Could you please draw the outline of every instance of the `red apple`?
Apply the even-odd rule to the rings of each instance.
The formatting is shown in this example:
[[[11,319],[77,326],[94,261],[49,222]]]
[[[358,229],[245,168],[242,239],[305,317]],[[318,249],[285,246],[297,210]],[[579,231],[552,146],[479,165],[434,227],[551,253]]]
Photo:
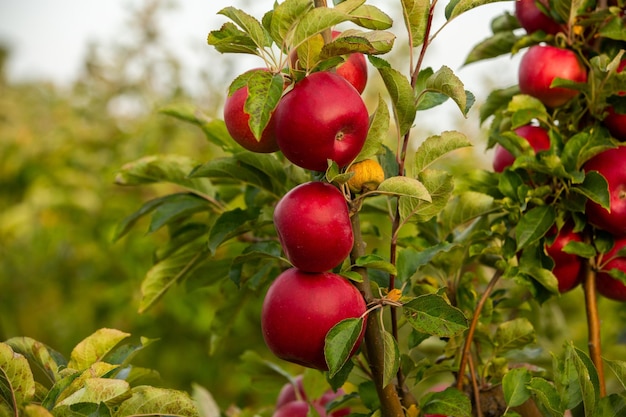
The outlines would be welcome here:
[[[602,266],[601,270],[596,277],[596,283],[597,291],[602,295],[608,298],[619,301],[626,301],[626,285],[622,282],[610,276],[608,272],[612,269],[618,269],[626,273],[626,257],[615,257],[618,252],[626,246],[626,239],[622,238],[615,241],[613,248],[602,257],[609,261]]]
[[[573,51],[552,46],[536,45],[530,48],[521,59],[518,76],[520,91],[536,98],[548,107],[555,108],[563,105],[578,95],[578,91],[562,87],[551,87],[552,83],[557,77],[575,82],[583,83],[587,81],[587,71]]]
[[[244,111],[244,107],[248,94],[248,89],[245,85],[234,92],[234,93],[226,98],[223,115],[225,124],[228,131],[232,138],[240,145],[250,151],[260,153],[271,153],[280,150],[276,141],[274,118],[272,115],[259,140],[256,139],[249,126],[250,115]]]
[[[529,125],[525,125],[513,130],[517,135],[527,140],[532,148],[537,152],[550,149],[550,139],[547,131],[541,127]],[[495,172],[502,172],[507,167],[513,164],[516,158],[507,150],[497,143],[494,150],[493,168]]]
[[[273,217],[276,230],[286,256],[295,267],[308,272],[322,272],[330,270],[339,265],[351,252],[354,240],[348,206],[344,196],[335,186],[322,182],[314,181],[298,185],[283,196],[276,206]]]
[[[307,273],[292,267],[280,274],[269,288],[263,303],[261,320],[263,336],[268,347],[278,358],[304,366],[325,371],[328,370],[324,354],[325,337],[331,328],[344,319],[361,317],[366,312],[366,304],[360,292],[347,280],[338,275],[329,272],[321,273]],[[354,354],[360,345],[364,332],[362,332],[351,353]]]
[[[610,197],[610,210],[607,210],[596,203],[590,200],[586,203],[586,217],[588,222],[599,228],[607,231],[616,236],[626,236],[626,147],[621,146],[604,151],[587,161],[584,166],[584,171],[597,171],[604,176],[608,184],[608,189]]]
[[[543,13],[537,4],[537,0],[516,0],[515,5],[515,14],[521,26],[530,34],[541,30],[547,34],[556,34],[562,30],[561,25],[556,22],[553,18]],[[547,6],[547,1],[543,0],[538,0],[542,5]]]
[[[322,71],[311,74],[299,82],[282,97],[274,113],[277,143],[286,158],[296,165],[309,170],[323,171],[327,169],[329,159],[334,161],[341,167],[348,165],[359,154],[367,136],[369,120],[368,111],[359,93],[346,79],[334,73]]]
[[[362,53],[353,53],[348,56],[345,62],[336,67],[336,73],[346,79],[359,93],[363,92],[367,84],[368,74],[367,63],[365,57]],[[336,31],[332,31],[332,37],[335,38],[342,32]]]
[[[288,383],[283,386],[277,398],[275,409],[279,409],[284,405],[291,402],[301,400],[308,401],[303,385],[303,375],[298,375],[295,379],[298,390],[299,398],[296,394],[296,390],[293,384]],[[325,392],[320,398],[314,399],[311,403],[317,412],[322,417],[327,417],[325,406],[334,399],[344,395],[345,391],[340,388],[335,392],[331,389]],[[350,408],[343,408],[332,412],[328,417],[343,417],[350,414]]]
[[[305,401],[299,400],[301,401],[296,401],[290,402],[276,409],[272,417],[308,417],[309,408],[309,404]]]
[[[552,271],[558,282],[558,289],[560,293],[566,292],[577,286],[580,282],[580,271],[582,263],[578,256],[564,252],[563,249],[570,241],[583,242],[580,235],[572,231],[573,226],[568,223],[561,228],[551,244],[545,246],[546,252],[553,260],[555,264]]]
[[[613,136],[617,139],[621,141],[626,141],[626,114],[620,114],[616,113],[613,107],[611,105],[606,109],[608,113],[603,122]],[[622,60],[617,68],[617,72],[620,73],[626,66],[626,60]],[[621,91],[617,94],[621,96],[626,95],[626,91]]]

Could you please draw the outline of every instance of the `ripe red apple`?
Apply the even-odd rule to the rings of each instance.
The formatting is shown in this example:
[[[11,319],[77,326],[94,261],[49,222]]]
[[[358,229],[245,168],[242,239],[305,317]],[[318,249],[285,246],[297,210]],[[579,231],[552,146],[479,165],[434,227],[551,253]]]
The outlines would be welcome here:
[[[609,106],[606,110],[607,110],[608,114],[603,121],[605,125],[613,136],[617,139],[621,141],[626,141],[626,114],[620,114],[616,113],[613,107]],[[622,60],[617,68],[617,72],[620,73],[626,66],[626,60]],[[620,91],[618,94],[622,96],[626,95],[626,91]]]
[[[305,401],[300,400],[296,401],[290,402],[276,409],[272,417],[308,417],[309,408],[309,404]]]
[[[537,152],[550,149],[550,139],[547,131],[541,127],[529,125],[525,125],[513,130],[517,135],[527,140],[532,148]],[[502,172],[507,167],[513,164],[515,160],[515,158],[510,152],[497,143],[494,150],[493,168],[495,172]]]
[[[620,281],[610,276],[608,272],[612,269],[618,269],[626,273],[626,257],[614,257],[622,248],[626,247],[626,239],[622,238],[615,241],[613,248],[603,256],[603,259],[609,260],[602,268],[596,277],[596,287],[598,292],[602,295],[608,298],[619,301],[626,301],[626,285]]]
[[[344,195],[334,186],[324,182],[314,181],[298,185],[283,196],[276,206],[273,217],[276,230],[286,256],[295,267],[308,272],[322,272],[330,270],[339,265],[351,252],[354,240],[349,211]]]
[[[344,319],[361,317],[366,312],[366,304],[360,292],[347,280],[338,275],[329,272],[321,273],[307,273],[292,267],[280,274],[269,288],[263,303],[261,320],[263,336],[268,347],[278,358],[308,367],[321,370],[328,370],[324,354],[325,337],[330,329]],[[360,345],[364,332],[362,332],[351,353],[354,354]]]
[[[621,146],[604,151],[587,161],[584,166],[584,171],[597,171],[604,176],[608,184],[608,188],[610,196],[610,210],[606,210],[598,204],[590,200],[586,203],[586,217],[588,222],[599,228],[607,231],[616,236],[626,236],[626,147]]]
[[[577,95],[578,91],[562,87],[551,87],[552,82],[557,78],[583,83],[587,81],[587,71],[573,51],[547,45],[536,45],[529,48],[521,60],[518,75],[519,87],[521,92],[535,97],[548,107],[553,108],[562,106]]]
[[[516,0],[515,5],[515,14],[521,26],[530,34],[540,30],[548,34],[556,34],[562,30],[561,25],[556,22],[553,18],[543,13],[541,9],[537,6],[537,1],[539,1],[542,5],[547,6],[547,0]]]
[[[309,170],[323,171],[327,169],[329,159],[334,161],[341,167],[346,166],[357,156],[364,144],[368,130],[369,118],[367,109],[359,93],[346,79],[334,73],[322,71],[311,74],[295,84],[293,88],[282,97],[274,113],[277,143],[286,158],[296,165]]]
[[[336,73],[344,78],[361,94],[364,90],[367,84],[368,74],[367,63],[365,57],[362,53],[351,53],[345,61],[336,68]],[[332,31],[332,36],[334,40],[341,32],[337,31]]]
[[[303,375],[298,375],[295,379],[298,390],[299,398],[296,394],[296,390],[293,384],[288,383],[283,386],[277,398],[275,409],[279,409],[284,405],[291,402],[301,400],[308,401],[303,385]],[[320,416],[321,417],[327,417],[325,406],[334,399],[344,395],[345,391],[341,388],[334,392],[331,388],[327,391],[319,398],[312,400],[311,404]],[[342,408],[330,413],[329,417],[343,417],[350,414],[350,408]]]
[[[256,139],[249,126],[250,115],[244,111],[244,107],[248,94],[248,89],[245,85],[234,92],[234,93],[226,98],[223,114],[226,127],[232,138],[241,146],[250,151],[260,153],[271,153],[280,150],[276,141],[275,128],[275,124],[273,114],[271,117],[259,140]]]
[[[578,256],[564,252],[563,249],[570,241],[582,242],[581,236],[573,231],[573,225],[568,223],[563,226],[554,239],[553,243],[545,246],[546,252],[553,260],[555,264],[552,271],[558,282],[558,289],[561,294],[574,288],[581,282],[580,277],[581,261]]]

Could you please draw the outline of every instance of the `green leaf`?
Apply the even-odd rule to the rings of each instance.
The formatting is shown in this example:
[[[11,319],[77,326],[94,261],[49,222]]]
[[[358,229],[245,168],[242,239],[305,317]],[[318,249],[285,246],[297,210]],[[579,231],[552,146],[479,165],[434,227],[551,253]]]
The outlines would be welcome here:
[[[189,173],[199,164],[195,160],[182,156],[169,154],[171,155],[148,156],[124,165],[116,176],[115,181],[117,185],[137,185],[157,183],[173,183],[194,191],[198,191],[203,194],[214,197],[214,189],[210,181],[201,178],[197,179],[193,179],[189,178]]]
[[[248,124],[256,139],[259,141],[263,133],[269,122],[271,115],[276,107],[282,95],[284,82],[283,77],[278,74],[273,74],[267,71],[261,70],[252,72],[247,84],[248,94],[244,106],[244,112],[250,115]]]
[[[200,415],[195,404],[188,394],[184,392],[170,389],[159,388],[148,386],[138,386],[131,390],[132,396],[123,402],[116,411],[115,416],[150,415],[162,415],[177,416],[196,417]]]
[[[543,415],[547,417],[563,417],[565,410],[561,402],[561,398],[557,390],[553,384],[542,378],[535,377],[531,379],[528,388],[532,393],[536,403],[543,412]]]
[[[456,131],[445,131],[438,135],[430,136],[420,145],[415,154],[415,172],[420,173],[437,160],[442,157],[455,150],[472,146],[472,144],[463,133]]]
[[[382,386],[386,386],[393,381],[397,374],[400,364],[400,354],[398,344],[392,334],[386,331],[382,331],[383,341],[384,360],[383,365],[383,374],[382,372],[383,381]]]
[[[32,371],[26,358],[22,355],[17,353],[6,343],[0,343],[0,404],[3,403],[9,406],[16,417],[18,414],[18,409],[22,406],[32,401],[35,395],[35,391],[36,387]]]
[[[4,342],[11,347],[13,351],[22,355],[29,360],[31,366],[36,367],[44,373],[52,383],[61,378],[60,371],[67,366],[67,360],[59,353],[48,346],[40,342],[28,337],[13,337]]]
[[[309,10],[313,9],[314,5],[310,0],[288,0],[276,5],[273,11],[270,26],[270,33],[274,41],[282,48],[284,48],[288,42],[288,38],[296,26],[298,22]]]
[[[429,0],[403,0],[401,1],[405,25],[410,35],[411,47],[418,47],[424,43],[426,30],[430,8],[431,5]]]
[[[484,5],[504,0],[461,0],[457,1],[453,0],[447,6],[445,11],[446,19],[450,20],[474,8]]]
[[[396,176],[385,179],[378,187],[377,192],[386,193],[399,196],[403,196],[429,202],[432,201],[431,195],[423,184],[418,180],[404,176]]]
[[[245,164],[233,157],[224,157],[210,160],[204,164],[197,167],[189,174],[191,178],[195,178],[204,177],[214,179],[227,179],[252,185],[264,189],[273,193],[275,192],[274,185],[271,180],[266,174],[251,166]]]
[[[595,415],[596,407],[599,401],[599,392],[594,388],[599,386],[599,378],[595,366],[587,355],[579,349],[569,345],[568,349],[572,349],[573,353],[571,356],[578,375],[578,380],[582,396],[585,412],[588,415]]]
[[[341,321],[331,328],[325,337],[324,354],[329,370],[329,376],[332,378],[343,366],[348,359],[357,342],[362,331],[364,322],[363,318],[348,318]]]
[[[494,208],[494,199],[489,195],[473,191],[466,191],[452,198],[443,211],[441,217],[442,226],[448,231],[454,230],[455,228],[475,219],[476,218],[493,212]]]
[[[503,353],[507,352],[513,349],[519,349],[535,341],[536,339],[534,327],[526,318],[518,318],[501,323],[496,330],[494,338],[494,343],[498,352]]]
[[[427,294],[415,298],[402,306],[407,320],[412,327],[418,331],[440,337],[452,337],[459,334],[468,328],[468,324],[467,319],[459,309],[450,305],[442,296],[435,294]]]
[[[149,233],[153,233],[169,223],[192,215],[196,213],[209,210],[211,206],[207,200],[191,193],[177,193],[168,195],[160,199],[160,203],[154,207],[154,212],[148,230]]]
[[[288,182],[287,174],[284,167],[274,154],[270,154],[250,152],[240,152],[233,155],[235,159],[264,173],[271,179],[273,185],[272,188],[280,192],[280,196],[290,189]]]
[[[208,390],[200,385],[193,382],[192,387],[192,397],[197,405],[200,417],[221,417],[220,409],[217,403],[214,398]]]
[[[623,20],[620,16],[615,15],[610,17],[607,22],[600,26],[598,33],[601,37],[622,41],[626,41],[626,26]]]
[[[250,222],[257,219],[260,213],[258,210],[245,210],[237,208],[223,213],[216,220],[211,229],[208,242],[208,248],[211,253],[215,253],[216,249],[223,243],[234,237],[246,232],[252,229]]]
[[[432,414],[443,415],[451,417],[466,417],[472,415],[472,408],[470,400],[467,395],[453,387],[450,387],[440,392],[430,392],[425,394],[419,401],[421,412],[425,414]]]
[[[503,55],[510,54],[514,46],[520,38],[511,31],[507,31],[505,32],[499,32],[475,45],[466,58],[464,64],[466,65],[480,61],[495,58]]]
[[[527,387],[531,380],[531,375],[527,368],[516,368],[507,372],[503,378],[502,382],[502,386],[505,400],[508,407],[516,407],[524,403],[530,398],[531,394],[530,390]]]
[[[604,208],[608,210],[610,207],[610,195],[606,179],[597,171],[590,171],[585,173],[585,178],[582,184],[572,187],[572,191],[575,191],[585,196],[591,200],[599,204]]]
[[[103,377],[110,378],[115,372],[119,370],[120,366],[102,362],[95,362],[83,371],[81,371],[79,376],[72,380],[70,384],[60,393],[56,399],[56,404],[61,403],[68,397],[80,390],[83,389],[87,380],[93,378],[99,378]]]
[[[479,108],[480,122],[481,126],[490,116],[492,116],[499,110],[507,107],[507,106],[513,97],[519,94],[519,87],[516,85],[505,89],[495,89],[490,92],[484,104]]]
[[[391,98],[394,114],[399,131],[399,135],[402,136],[406,134],[412,126],[415,119],[417,107],[415,102],[413,90],[409,81],[402,73],[382,63],[381,60],[375,60],[370,56],[370,62],[372,62],[378,70],[382,78],[386,88]]]
[[[397,271],[394,265],[382,257],[378,255],[374,254],[368,254],[360,257],[355,260],[355,266],[378,270],[389,273],[389,274],[396,275]]]
[[[517,249],[520,250],[537,241],[546,234],[554,223],[556,216],[555,209],[551,206],[539,206],[528,210],[520,219],[515,229],[517,240]]]
[[[463,114],[465,117],[470,109],[473,97],[468,95],[461,80],[456,76],[450,68],[446,66],[443,66],[425,81],[427,90],[443,94],[451,98],[457,105]]]
[[[115,402],[126,397],[130,391],[130,387],[127,381],[117,379],[101,378],[94,377],[83,380],[83,387],[79,389],[58,403],[55,408],[59,407],[68,406],[81,403],[95,403],[95,404],[111,402]]]
[[[372,120],[368,132],[366,140],[363,147],[355,159],[356,162],[372,158],[379,154],[383,151],[383,143],[389,134],[390,118],[389,110],[386,103],[383,98],[379,94],[378,104],[376,109],[372,116]]]
[[[377,30],[384,30],[392,27],[393,21],[391,17],[375,6],[367,4],[363,4],[349,13],[351,21],[360,26],[368,29]]]
[[[621,384],[624,389],[626,389],[626,361],[614,360],[604,359],[605,362],[615,375],[617,379]]]
[[[400,213],[403,220],[410,218],[417,222],[424,222],[438,215],[444,208],[449,200],[454,188],[453,177],[445,171],[433,170],[426,170],[421,172],[418,179],[425,187],[431,197],[432,202],[427,201],[411,197],[400,197]]]
[[[122,341],[130,336],[130,334],[119,330],[107,328],[103,328],[98,330],[77,344],[72,351],[69,359],[68,367],[73,369],[80,370],[87,369],[93,364],[101,360],[106,355]]]
[[[597,251],[593,245],[582,242],[570,241],[562,249],[564,253],[573,254],[579,256],[583,258],[591,258],[597,255]]]
[[[317,7],[302,15],[295,28],[293,40],[294,45],[298,46],[308,39],[343,22],[350,20],[350,16],[345,12],[337,8]]]
[[[207,43],[215,48],[219,53],[243,53],[245,54],[260,55],[256,44],[250,36],[236,27],[233,23],[227,21],[220,29],[209,32],[207,39]]]
[[[196,251],[186,248],[155,264],[148,272],[141,283],[141,299],[139,307],[139,313],[145,312],[165,294],[170,287],[181,281],[192,272],[205,260],[206,256],[203,251]]]
[[[242,10],[236,8],[231,6],[232,7],[227,7],[219,11],[218,13],[229,18],[242,29],[259,48],[267,47],[271,46],[271,40],[269,36],[261,25],[259,21]]]

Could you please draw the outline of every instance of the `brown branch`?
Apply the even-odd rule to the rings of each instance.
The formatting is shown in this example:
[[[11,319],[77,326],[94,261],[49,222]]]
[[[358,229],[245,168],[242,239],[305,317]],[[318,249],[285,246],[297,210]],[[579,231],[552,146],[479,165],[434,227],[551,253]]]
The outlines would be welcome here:
[[[383,386],[383,382],[385,355],[383,333],[384,330],[376,314],[370,314],[367,319],[365,337],[365,352],[380,402],[383,417],[395,417],[404,416],[404,412],[397,389],[393,383]],[[361,232],[359,215],[358,212],[352,215],[351,219],[354,238],[354,245],[350,257],[353,265],[355,260],[361,256],[365,255],[365,247]],[[374,300],[374,298],[366,268],[358,267],[354,267],[353,271],[358,272],[362,278],[362,282],[356,282],[355,285],[360,291],[368,305]]]
[[[596,272],[589,259],[583,259],[583,286],[585,299],[588,333],[588,346],[590,357],[596,368],[599,380],[599,393],[600,397],[606,396],[606,389],[603,362],[601,355],[601,338],[600,321],[597,304],[596,283]]]
[[[465,369],[467,365],[471,351],[474,334],[476,330],[482,309],[497,283],[502,275],[502,271],[496,271],[494,275],[488,284],[477,305],[466,337],[462,353],[457,378],[457,389],[463,391]]]

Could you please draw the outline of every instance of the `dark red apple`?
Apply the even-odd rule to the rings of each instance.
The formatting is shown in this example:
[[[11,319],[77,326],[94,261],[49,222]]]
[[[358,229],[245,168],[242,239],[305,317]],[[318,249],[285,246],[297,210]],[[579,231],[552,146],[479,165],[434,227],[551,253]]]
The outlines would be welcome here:
[[[521,26],[530,34],[541,30],[547,34],[555,34],[562,31],[561,25],[556,22],[553,18],[543,13],[541,9],[537,6],[537,1],[539,1],[542,5],[547,6],[547,0],[516,0],[515,5],[515,14]]]
[[[338,275],[329,272],[321,273],[307,273],[292,267],[281,273],[271,285],[264,299],[261,318],[262,332],[267,346],[278,358],[307,367],[322,370],[328,370],[324,354],[325,337],[331,328],[344,319],[362,317],[366,310],[366,304],[360,292],[347,280]],[[354,354],[360,345],[364,332],[362,332],[351,353]]]
[[[346,79],[359,93],[363,92],[367,84],[368,74],[367,63],[365,57],[362,53],[351,53],[345,61],[336,68],[336,73]],[[332,37],[335,38],[342,32],[336,31],[332,31]]]
[[[250,151],[260,153],[271,153],[279,150],[276,139],[274,117],[272,115],[259,140],[256,139],[249,126],[250,115],[244,111],[245,102],[248,96],[248,89],[245,85],[226,98],[223,114],[226,127],[232,138],[241,146]]]
[[[626,114],[622,114],[616,113],[613,107],[611,105],[606,109],[608,113],[603,122],[613,136],[617,139],[621,141],[626,141]],[[620,73],[626,66],[626,60],[622,60],[617,68],[617,72]],[[622,96],[626,95],[626,91],[620,91],[618,94]]]
[[[596,203],[590,200],[586,203],[586,217],[589,223],[599,228],[609,232],[616,236],[626,236],[626,146],[621,146],[604,151],[587,161],[584,166],[584,171],[597,171],[604,176],[608,184],[608,188],[610,196],[610,210],[607,210]]]
[[[550,149],[550,139],[547,131],[541,127],[529,125],[525,125],[513,130],[517,135],[527,140],[532,148],[537,152]],[[494,150],[493,166],[494,172],[502,172],[507,167],[513,164],[515,160],[515,158],[510,152],[497,143]]]
[[[300,400],[296,401],[290,402],[276,409],[272,417],[308,417],[309,408],[309,404],[305,401]]]
[[[612,269],[618,269],[623,272],[626,272],[626,257],[615,257],[620,250],[626,247],[626,239],[622,238],[615,241],[613,248],[603,256],[603,259],[609,260],[601,268],[596,277],[596,287],[598,292],[602,295],[608,298],[619,301],[626,301],[626,285],[622,282],[610,276],[608,272]]]
[[[286,256],[295,267],[308,272],[322,272],[330,270],[339,265],[351,252],[354,240],[348,206],[344,196],[341,191],[331,184],[316,181],[298,185],[284,195],[275,207],[273,218],[275,227],[280,241]]]
[[[296,165],[309,170],[324,171],[328,168],[328,159],[335,161],[341,167],[348,165],[359,154],[367,136],[369,120],[368,111],[359,93],[346,79],[334,73],[323,71],[311,74],[295,84],[293,88],[282,97],[274,113],[277,143],[286,158]]]
[[[535,97],[548,107],[553,108],[564,105],[578,94],[577,90],[561,87],[551,87],[552,83],[557,77],[575,82],[583,83],[587,81],[587,71],[573,51],[547,45],[534,45],[528,50],[521,59],[518,75],[519,87],[521,92]]]
[[[570,241],[582,242],[581,236],[572,230],[573,226],[567,222],[558,233],[551,244],[545,246],[546,252],[553,260],[555,264],[552,271],[558,282],[558,289],[561,294],[574,288],[581,282],[580,278],[581,260],[578,256],[564,252],[563,249]]]
[[[288,383],[283,386],[277,398],[275,409],[279,409],[284,405],[290,402],[301,400],[308,401],[308,399],[303,386],[303,375],[298,375],[295,379],[299,396],[296,395],[296,389],[292,383]],[[321,398],[314,399],[311,403],[317,412],[322,417],[326,417],[327,416],[325,407],[327,403],[345,394],[344,390],[340,388],[335,392],[330,389],[323,394]],[[350,408],[342,408],[330,413],[329,417],[343,417],[350,414]]]

